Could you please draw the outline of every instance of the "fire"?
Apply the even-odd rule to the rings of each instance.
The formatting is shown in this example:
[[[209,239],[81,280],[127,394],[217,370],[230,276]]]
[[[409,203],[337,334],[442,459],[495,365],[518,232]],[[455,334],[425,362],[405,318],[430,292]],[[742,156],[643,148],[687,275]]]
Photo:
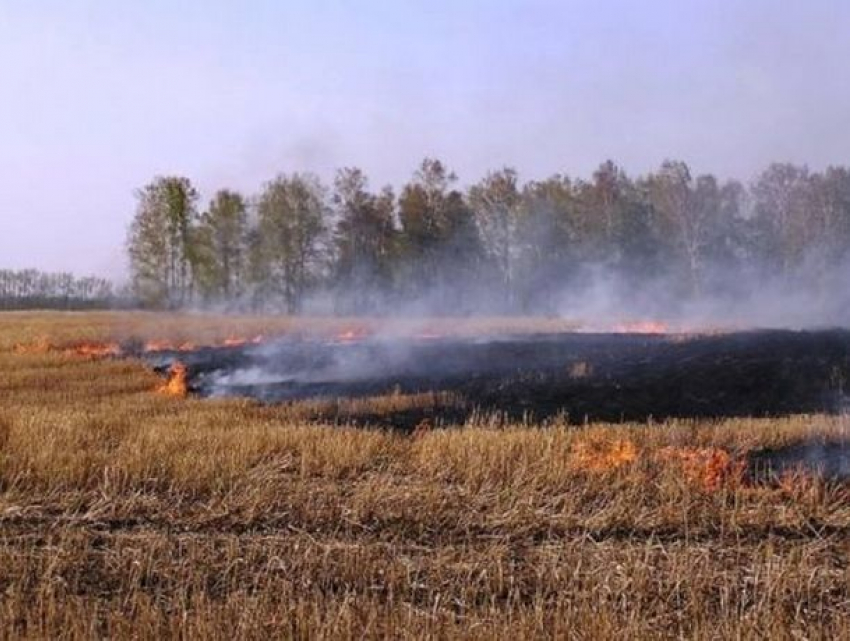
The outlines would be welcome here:
[[[79,356],[92,358],[112,356],[119,356],[127,352],[116,342],[102,342],[86,341],[62,344],[56,344],[45,338],[41,338],[31,343],[19,343],[13,346],[13,352],[19,354],[44,354],[52,352],[73,356]],[[221,341],[208,344],[202,344],[190,341],[176,341],[164,339],[149,339],[142,345],[142,352],[185,352],[192,351],[205,347],[235,347],[247,345],[257,345],[265,341],[263,334],[245,338],[230,336]],[[129,352],[135,351],[130,347]]]
[[[177,397],[185,397],[188,393],[188,370],[186,366],[179,361],[175,361],[170,367],[168,380],[156,390],[160,393]]]
[[[17,343],[13,348],[14,353],[19,354],[46,354],[54,349],[53,345],[45,338],[41,338],[32,343]]]
[[[730,484],[742,483],[744,476],[745,462],[736,458],[727,450],[716,447],[681,447],[667,446],[654,453],[654,461],[666,464],[671,463],[680,468],[685,478],[690,482],[707,491],[714,491]],[[610,440],[599,438],[591,438],[575,443],[572,449],[573,459],[579,468],[593,472],[606,472],[637,462],[639,453],[637,446],[632,440],[624,438]]]
[[[66,347],[62,351],[65,355],[84,356],[82,357],[97,358],[111,356],[119,356],[122,352],[121,347],[116,343],[107,343],[86,342]]]
[[[657,452],[656,459],[662,462],[674,462],[681,466],[682,471],[687,479],[708,491],[713,491],[730,482],[736,483],[741,481],[744,471],[745,463],[736,459],[725,449],[714,447],[679,447],[667,446]]]
[[[633,441],[626,439],[605,440],[589,439],[575,443],[572,449],[572,454],[575,460],[581,468],[595,472],[602,472],[618,468],[624,465],[632,463],[637,459],[637,448]]]
[[[645,320],[639,321],[631,321],[620,323],[614,326],[612,330],[615,333],[655,334],[664,334],[669,333],[670,329],[667,323],[661,321]]]
[[[108,342],[81,342],[58,346],[43,338],[31,344],[16,344],[13,349],[16,354],[44,354],[52,352],[70,356],[76,356],[90,358],[100,358],[112,356],[119,356],[123,353],[119,344]]]
[[[144,345],[144,352],[160,352],[164,351],[183,352],[192,351],[206,347],[238,347],[251,344],[256,345],[264,342],[265,338],[263,335],[257,335],[253,337],[244,337],[230,336],[218,342],[200,344],[190,341],[181,342],[158,339],[149,340]]]
[[[159,339],[154,339],[146,342],[144,346],[144,351],[147,352],[170,351],[192,351],[198,348],[196,344],[190,341],[178,342]]]

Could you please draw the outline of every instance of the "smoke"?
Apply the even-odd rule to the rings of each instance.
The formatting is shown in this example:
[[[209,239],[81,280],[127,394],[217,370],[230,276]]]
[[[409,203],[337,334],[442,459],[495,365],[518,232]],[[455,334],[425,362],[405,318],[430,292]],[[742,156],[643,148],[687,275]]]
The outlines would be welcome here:
[[[625,274],[604,264],[578,265],[570,276],[556,271],[546,277],[518,283],[516,292],[507,293],[500,282],[482,276],[456,280],[409,291],[403,289],[392,292],[365,284],[359,286],[358,297],[371,302],[356,315],[379,319],[384,330],[392,333],[394,318],[406,324],[420,322],[424,329],[432,318],[525,317],[566,321],[583,331],[614,331],[625,325],[654,321],[666,325],[670,331],[693,332],[713,330],[772,329],[818,329],[850,326],[850,258],[823,270],[817,259],[806,262],[791,274],[772,273],[761,266],[710,264],[704,290],[694,295],[683,281],[681,274],[668,271],[652,275]],[[344,314],[348,308],[340,305],[340,292],[331,287],[307,294],[300,312],[306,316],[330,316]],[[231,301],[223,310],[246,309],[239,301]],[[272,302],[265,310],[275,312],[286,311]]]
[[[712,289],[697,296],[683,295],[680,281],[676,277],[664,276],[637,283],[603,268],[589,269],[587,279],[574,286],[559,290],[553,297],[558,300],[557,313],[559,317],[575,320],[602,331],[628,321],[653,320],[666,323],[672,331],[736,330],[760,328],[765,329],[811,329],[849,326],[850,322],[850,293],[845,285],[850,277],[850,262],[846,261],[826,272],[812,275],[812,270],[804,268],[791,278],[717,265],[713,266],[713,284]]]
[[[813,439],[778,448],[754,452],[749,459],[753,475],[757,478],[787,479],[796,474],[809,474],[843,482],[850,479],[850,441],[844,440],[825,441]]]

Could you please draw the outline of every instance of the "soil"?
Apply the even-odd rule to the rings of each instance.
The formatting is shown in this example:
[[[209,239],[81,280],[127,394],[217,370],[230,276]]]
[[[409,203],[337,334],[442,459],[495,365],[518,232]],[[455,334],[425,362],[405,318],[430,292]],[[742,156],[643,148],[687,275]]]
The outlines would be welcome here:
[[[362,414],[359,421],[410,428],[424,421],[461,421],[472,412],[502,412],[506,417],[542,420],[561,414],[573,421],[640,421],[678,417],[757,417],[819,412],[836,413],[846,409],[850,379],[850,330],[793,331],[761,330],[715,335],[563,334],[483,337],[472,340],[456,338],[366,339],[348,342],[285,340],[259,346],[209,348],[186,353],[161,353],[145,357],[163,372],[175,358],[188,365],[191,390],[202,396],[245,396],[272,403],[313,398],[358,398],[392,393],[451,392],[463,402],[451,406],[399,411],[397,416]]]

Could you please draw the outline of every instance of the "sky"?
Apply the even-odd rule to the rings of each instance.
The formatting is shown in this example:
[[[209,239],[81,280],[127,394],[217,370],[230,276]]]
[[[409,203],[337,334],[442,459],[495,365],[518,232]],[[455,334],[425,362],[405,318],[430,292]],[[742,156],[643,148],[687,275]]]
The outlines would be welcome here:
[[[633,175],[650,171],[667,158],[684,159],[696,171],[749,181],[771,161],[795,162],[815,168],[850,163],[850,3],[845,0],[428,0],[391,1],[155,0],[118,2],[107,0],[0,0],[0,268],[36,268],[120,278],[127,274],[123,243],[136,206],[134,192],[157,175],[178,174],[190,177],[205,197],[224,186],[255,194],[265,182],[281,172],[310,171],[329,181],[338,167],[360,166],[375,186],[403,184],[425,156],[438,157],[454,169],[465,186],[491,170],[510,164],[527,180],[560,173],[587,177],[605,159],[612,158]]]

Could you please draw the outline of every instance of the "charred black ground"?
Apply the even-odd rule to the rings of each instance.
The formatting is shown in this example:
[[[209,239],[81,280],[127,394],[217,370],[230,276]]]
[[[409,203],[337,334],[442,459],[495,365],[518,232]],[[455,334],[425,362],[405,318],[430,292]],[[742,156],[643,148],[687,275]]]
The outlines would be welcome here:
[[[796,473],[806,473],[820,475],[827,478],[844,481],[850,479],[850,442],[843,440],[839,441],[809,441],[791,444],[780,448],[768,448],[751,451],[747,455],[748,473],[752,479],[771,481],[780,480]]]
[[[243,396],[270,403],[315,398],[356,398],[394,393],[449,392],[459,401],[446,406],[356,417],[362,422],[409,428],[424,419],[440,422],[462,420],[472,412],[503,412],[507,417],[540,420],[563,414],[573,421],[598,420],[610,421],[697,417],[776,416],[798,413],[843,411],[850,364],[850,330],[797,331],[764,330],[711,335],[588,334],[580,333],[464,338],[368,338],[346,342],[286,338],[262,345],[200,349],[183,353],[162,352],[146,356],[154,366],[163,369],[176,359],[188,366],[190,389],[201,396]]]

